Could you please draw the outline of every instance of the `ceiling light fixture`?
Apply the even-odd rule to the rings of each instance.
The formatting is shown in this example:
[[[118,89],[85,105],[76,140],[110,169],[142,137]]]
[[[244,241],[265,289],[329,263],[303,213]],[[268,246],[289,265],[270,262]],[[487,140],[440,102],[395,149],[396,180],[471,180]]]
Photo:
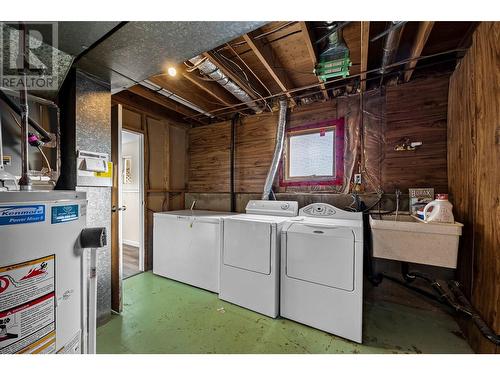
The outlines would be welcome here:
[[[172,77],[176,76],[177,72],[175,68],[173,67],[169,67],[167,71],[170,76]]]

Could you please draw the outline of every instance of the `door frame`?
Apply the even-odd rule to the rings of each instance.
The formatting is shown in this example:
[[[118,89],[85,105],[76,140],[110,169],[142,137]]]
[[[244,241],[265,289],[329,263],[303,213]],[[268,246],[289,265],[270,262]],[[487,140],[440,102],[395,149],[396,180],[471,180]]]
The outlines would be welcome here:
[[[133,134],[139,137],[139,173],[138,171],[139,179],[139,210],[140,214],[139,223],[140,236],[139,240],[140,244],[139,249],[139,270],[144,273],[145,269],[145,209],[145,190],[144,180],[145,182],[144,173],[145,168],[144,147],[144,135],[142,132],[134,130],[124,127],[122,127],[121,132],[125,132]],[[120,192],[123,194],[123,187]],[[121,178],[119,182],[123,183]],[[124,157],[121,154],[120,157]]]
[[[111,138],[112,142],[111,153],[111,160],[113,164],[113,174],[111,219],[111,309],[119,314],[123,309],[123,293],[122,270],[122,242],[121,233],[122,219],[121,210],[114,209],[122,206],[122,196],[120,191],[121,187],[122,155],[121,147],[122,121],[122,104],[117,104],[111,106]]]

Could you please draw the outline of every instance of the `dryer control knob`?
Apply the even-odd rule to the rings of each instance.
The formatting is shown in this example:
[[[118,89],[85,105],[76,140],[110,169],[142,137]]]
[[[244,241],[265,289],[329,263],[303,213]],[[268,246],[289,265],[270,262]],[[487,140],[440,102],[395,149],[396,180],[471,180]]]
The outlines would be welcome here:
[[[289,209],[290,205],[287,203],[285,203],[281,205],[281,209],[285,210]]]

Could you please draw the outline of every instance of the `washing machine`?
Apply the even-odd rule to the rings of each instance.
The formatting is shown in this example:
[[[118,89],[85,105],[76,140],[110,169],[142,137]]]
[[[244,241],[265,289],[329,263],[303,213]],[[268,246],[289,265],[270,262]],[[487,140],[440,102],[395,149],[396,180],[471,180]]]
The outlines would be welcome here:
[[[246,207],[246,213],[223,218],[223,234],[221,262],[219,298],[257,312],[274,318],[279,315],[279,276],[281,228],[286,221],[297,215],[298,205],[296,201],[266,201],[250,200]]]
[[[219,276],[222,229],[221,221],[223,217],[227,217],[235,214],[224,212],[197,210],[180,210],[154,213],[153,218],[153,273],[165,277],[217,293],[219,292]]]
[[[356,342],[362,343],[363,273],[363,226],[362,213],[345,211],[324,203],[314,203],[301,209],[298,216],[289,220],[282,229],[281,254],[281,287],[280,310],[281,316]]]

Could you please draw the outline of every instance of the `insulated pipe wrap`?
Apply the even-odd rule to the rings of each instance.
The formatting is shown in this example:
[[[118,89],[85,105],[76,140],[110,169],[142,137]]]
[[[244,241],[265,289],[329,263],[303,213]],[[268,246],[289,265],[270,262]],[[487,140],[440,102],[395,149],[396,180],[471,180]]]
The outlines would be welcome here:
[[[272,185],[278,170],[279,164],[283,150],[286,124],[287,107],[287,103],[286,99],[280,99],[280,107],[276,139],[275,148],[273,157],[269,171],[267,175],[262,196],[262,200],[269,200],[269,196],[272,190]]]
[[[253,100],[245,91],[232,81],[213,63],[209,59],[199,55],[188,60],[197,67],[200,71],[200,72],[209,77],[215,81],[223,87],[239,100],[244,103],[256,113],[260,113],[264,110],[258,105],[251,100]]]

